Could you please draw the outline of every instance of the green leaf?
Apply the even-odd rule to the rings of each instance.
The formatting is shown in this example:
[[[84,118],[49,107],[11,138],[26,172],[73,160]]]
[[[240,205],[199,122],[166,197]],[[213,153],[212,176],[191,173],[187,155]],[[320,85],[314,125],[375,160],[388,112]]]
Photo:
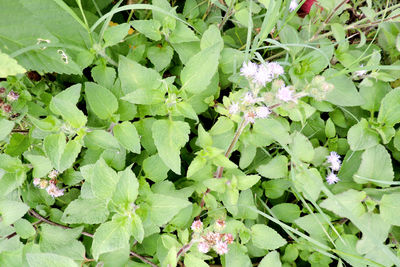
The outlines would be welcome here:
[[[125,226],[120,222],[112,220],[114,221],[109,221],[100,225],[97,229],[93,237],[92,250],[93,255],[94,259],[98,260],[98,259],[101,254],[121,249],[129,245],[128,240],[129,242],[129,235]]]
[[[245,190],[250,188],[254,185],[259,181],[261,177],[258,175],[246,175],[242,176],[238,176],[237,179],[238,179],[237,188],[240,190]]]
[[[124,122],[113,127],[113,132],[115,137],[120,143],[120,144],[128,150],[135,153],[139,154],[141,149],[140,144],[140,139],[135,126],[131,123],[127,121]]]
[[[294,204],[288,203],[282,203],[274,206],[271,209],[274,214],[279,220],[289,223],[293,223],[296,219],[300,217],[300,213],[301,213],[299,206]]]
[[[88,148],[95,149],[100,149],[98,148],[107,149],[113,149],[118,150],[120,147],[118,142],[116,138],[110,133],[103,130],[94,130],[86,134],[84,140],[85,144]]]
[[[18,133],[13,133],[11,136],[9,143],[4,152],[12,156],[19,156],[25,152],[31,144],[30,141],[29,136],[27,135],[22,134]]]
[[[396,88],[385,95],[385,96],[381,102],[380,108],[379,110],[378,119],[377,119],[379,123],[384,123],[389,126],[393,126],[397,123],[400,122],[400,88]]]
[[[0,169],[2,169],[6,171],[7,172],[14,173],[22,169],[23,167],[22,163],[21,162],[18,158],[10,157],[9,155],[5,154],[0,154]]]
[[[6,225],[8,225],[12,224],[23,216],[25,215],[25,214],[29,209],[29,207],[24,203],[19,201],[7,200],[0,200],[0,213],[2,218],[2,222]]]
[[[135,213],[131,214],[132,218],[131,225],[131,229],[133,237],[140,243],[143,241],[144,235],[144,230],[141,218]]]
[[[179,211],[191,205],[190,202],[182,198],[174,197],[166,195],[158,194],[151,194],[148,198],[148,203],[150,207],[151,216],[152,220],[155,224],[160,226],[170,221],[175,215],[179,213]]]
[[[295,159],[297,159],[301,160],[305,162],[310,162],[313,160],[314,156],[314,150],[312,145],[310,141],[305,136],[298,132],[294,134],[292,145],[291,143],[292,154]]]
[[[214,45],[218,45],[220,52],[223,48],[224,44],[223,38],[222,40],[220,31],[216,25],[211,24],[208,29],[204,32],[201,39],[200,46],[201,50],[203,50]]]
[[[60,173],[69,168],[73,165],[81,150],[81,145],[78,141],[74,140],[72,140],[67,143],[63,152],[61,156],[59,168]]]
[[[122,41],[128,34],[129,28],[130,30],[130,25],[126,23],[124,23],[112,27],[108,27],[104,33],[103,39],[105,40],[104,47],[112,46]]]
[[[272,266],[277,267],[281,267],[282,265],[281,261],[280,260],[279,253],[276,251],[271,251],[262,259],[258,266],[259,267],[268,267]]]
[[[367,197],[366,193],[362,191],[358,191],[351,189],[336,195],[332,199],[331,197],[326,199],[321,202],[320,206],[333,212],[342,217],[347,217],[349,212],[351,212],[352,216],[360,218],[365,212],[365,208],[361,202]],[[347,210],[343,209],[344,206]],[[342,205],[338,205],[338,201],[340,204]]]
[[[175,29],[172,32],[169,37],[169,41],[174,44],[178,43],[182,43],[198,41],[199,40],[192,30],[186,25],[180,22],[177,22],[176,25]]]
[[[35,235],[36,233],[35,229],[29,221],[25,219],[19,219],[14,223],[14,227],[16,232],[21,238],[26,239]]]
[[[355,151],[367,149],[377,145],[379,142],[379,135],[375,130],[371,129],[366,119],[362,118],[361,121],[351,127],[348,132],[348,142],[350,146],[351,150]]]
[[[63,256],[55,254],[49,253],[28,253],[27,252],[26,257],[29,267],[52,267],[56,266],[63,267],[78,267],[78,265],[70,258]]]
[[[164,102],[165,102],[165,92],[162,90],[156,89],[158,90],[144,89],[140,88],[132,92],[125,95],[125,96],[121,97],[121,99],[129,102],[134,104],[151,105],[160,104]]]
[[[83,112],[76,107],[78,101],[80,96],[81,84],[77,84],[70,87],[53,97],[50,103],[50,109],[54,114],[60,115],[74,127],[79,128],[85,125],[87,121],[87,119]]]
[[[354,176],[354,180],[358,183],[362,184],[371,183],[383,187],[387,187],[390,185],[386,183],[380,183],[379,181],[389,182],[393,181],[394,175],[391,158],[385,147],[380,144],[376,146],[368,149],[362,154],[362,159],[361,164],[357,172]],[[369,179],[375,180],[376,181],[367,180]]]
[[[209,265],[204,262],[201,258],[196,256],[195,253],[187,253],[184,258],[184,262],[185,266],[190,267],[208,267]]]
[[[400,212],[400,208],[398,204],[400,200],[400,193],[394,193],[390,194],[384,194],[380,202],[380,204],[379,211],[380,209],[380,214],[385,221],[393,225],[400,226],[400,217],[398,216]]]
[[[182,89],[194,94],[198,94],[204,91],[210,83],[213,77],[217,70],[221,48],[219,43],[216,44],[201,51],[192,57],[186,64],[181,73]]]
[[[364,99],[365,100],[365,104],[361,106],[363,109],[374,112],[379,110],[381,103],[381,101],[384,97],[391,89],[391,87],[389,83],[375,80],[376,79],[364,79],[360,84],[359,86],[360,94]]]
[[[229,245],[229,249],[228,252],[223,259],[222,264],[223,267],[251,267],[253,266],[251,261],[248,255],[247,256],[247,251],[244,247],[239,244],[235,243]]]
[[[76,199],[69,204],[65,210],[61,219],[62,222],[70,224],[78,224],[82,223],[89,224],[96,224],[103,223],[107,218],[109,213],[108,211],[106,202],[102,200],[98,199]]]
[[[189,139],[190,127],[186,122],[166,120],[158,120],[153,123],[152,129],[152,133],[154,140],[155,145],[157,148],[160,157],[165,164],[167,166],[173,171],[179,175],[181,171],[180,168],[181,163],[180,154],[180,150],[186,143]]]
[[[159,88],[162,79],[159,73],[153,69],[147,68],[134,61],[128,59],[124,57],[120,56],[118,69],[119,77],[121,80],[122,88],[125,94],[132,92],[137,89],[142,89],[153,90]]]
[[[135,175],[130,168],[132,167],[130,166],[125,169],[125,170],[118,173],[119,179],[119,181],[116,187],[116,189],[113,196],[113,202],[119,204],[129,204],[134,203],[138,195],[138,192],[139,184]]]
[[[174,51],[171,46],[166,45],[161,47],[155,46],[149,47],[147,50],[147,56],[157,71],[160,71],[168,67],[172,59],[174,52]]]
[[[0,50],[0,78],[7,78],[7,76],[13,76],[18,74],[25,73],[26,71],[23,67],[19,65],[17,61],[8,55],[3,53]]]
[[[287,130],[285,128],[281,123],[274,119],[269,118],[269,119],[258,120],[254,123],[253,128],[254,133],[263,137],[271,138],[276,141],[282,145],[285,145],[290,143],[290,137]]]
[[[306,198],[315,201],[318,199],[321,189],[323,185],[322,182],[322,178],[318,170],[314,168],[310,168],[312,169],[306,169],[299,172],[296,172],[296,175],[294,175],[293,180],[294,184],[297,189],[298,190],[304,193]]]
[[[100,65],[93,67],[91,71],[91,74],[95,82],[102,86],[106,88],[111,88],[113,87],[116,76],[116,72],[114,68],[105,66],[106,65]]]
[[[93,171],[92,176],[88,178],[91,184],[91,188],[95,196],[100,199],[110,199],[113,194],[117,184],[119,178],[116,172],[106,164],[106,162],[101,158],[93,165]]]
[[[37,178],[41,178],[47,175],[52,169],[52,164],[50,160],[47,157],[38,155],[28,154],[24,154],[24,157],[28,159],[31,163],[33,166],[33,174],[32,172],[33,177]]]
[[[11,121],[5,119],[1,119],[0,122],[0,141],[4,140],[11,132],[14,127],[15,123]]]
[[[146,36],[146,37],[155,41],[157,41],[161,40],[161,36],[160,31],[161,24],[156,20],[135,20],[130,24],[138,31]]]
[[[265,195],[269,198],[274,199],[281,197],[284,193],[289,187],[290,186],[290,182],[288,180],[284,179],[280,179],[278,180],[272,180],[265,182],[263,182],[262,187],[263,187],[265,191]]]
[[[256,224],[251,227],[251,231],[253,244],[257,247],[262,249],[273,250],[283,246],[287,243],[285,239],[284,239],[274,230],[266,225],[260,224]]]
[[[233,73],[243,64],[245,57],[244,53],[236,49],[230,48],[224,48],[221,53],[221,57],[219,66],[223,73],[227,74],[232,73]]]
[[[60,172],[62,172],[72,166],[81,150],[81,146],[78,141],[72,140],[67,143],[65,143],[66,136],[62,133],[49,135],[44,139],[44,149],[54,168]]]
[[[85,93],[90,107],[97,116],[101,119],[105,120],[111,118],[112,114],[118,110],[118,102],[116,98],[113,93],[112,93],[107,89],[97,84],[89,82],[85,82]]]
[[[145,173],[147,177],[148,178],[154,182],[157,182],[165,180],[168,176],[168,173],[169,169],[163,162],[158,154],[155,154],[145,159],[142,166]]]
[[[257,168],[257,172],[264,177],[272,179],[280,178],[284,178],[287,176],[288,170],[288,160],[285,156],[281,155],[278,155],[272,159],[266,164],[265,165],[261,165]]]
[[[328,82],[334,85],[334,89],[328,93],[327,97],[327,101],[328,101],[336,105],[343,106],[359,106],[364,104],[365,102],[364,100],[358,92],[353,82],[347,76],[343,75],[338,75],[338,71],[334,69],[327,69],[322,75],[327,78],[327,82]]]

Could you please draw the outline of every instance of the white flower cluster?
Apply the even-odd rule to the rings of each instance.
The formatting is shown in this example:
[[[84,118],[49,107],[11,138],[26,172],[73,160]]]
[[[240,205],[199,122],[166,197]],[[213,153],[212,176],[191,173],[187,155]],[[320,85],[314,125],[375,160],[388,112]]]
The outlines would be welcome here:
[[[208,253],[212,248],[218,255],[223,255],[227,253],[229,249],[228,248],[229,244],[233,243],[234,238],[232,234],[228,233],[219,233],[224,230],[225,226],[225,221],[220,219],[215,222],[214,227],[214,231],[203,231],[203,223],[199,220],[194,221],[192,224],[191,229],[199,236],[197,240],[198,244],[197,247],[200,253]]]
[[[340,180],[334,172],[336,171],[337,172],[340,170],[341,166],[340,156],[334,151],[332,151],[328,157],[327,155],[327,162],[331,165],[328,167],[332,170],[326,178],[327,183],[331,185],[336,183]]]
[[[241,69],[240,70],[241,75],[244,76],[257,85],[263,87],[269,82],[270,82],[274,79],[284,74],[284,70],[282,66],[278,63],[274,62],[267,63],[258,65],[254,63],[249,61],[248,63],[243,63],[243,65]]]
[[[59,173],[57,170],[52,170],[48,175],[48,177],[52,180],[48,181],[47,179],[34,178],[33,181],[33,185],[41,189],[46,189],[47,193],[54,198],[55,197],[59,197],[63,195],[64,195],[64,190],[66,189],[59,189],[56,185],[57,182],[56,179]]]

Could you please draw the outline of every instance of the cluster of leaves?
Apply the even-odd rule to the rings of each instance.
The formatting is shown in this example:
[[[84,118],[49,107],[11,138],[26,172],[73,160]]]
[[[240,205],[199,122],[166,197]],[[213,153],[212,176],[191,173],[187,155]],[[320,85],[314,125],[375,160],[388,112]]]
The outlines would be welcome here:
[[[109,0],[94,1],[66,0],[15,1],[0,0],[0,139],[0,266],[165,266],[183,265],[196,267],[218,264],[231,267],[270,266],[327,266],[331,264],[359,266],[400,266],[399,169],[395,167],[400,160],[400,41],[399,4],[328,0],[319,0],[304,18],[289,9],[293,1],[279,0],[174,1],[154,0],[147,4],[116,3]],[[233,104],[242,101],[250,85],[239,71],[242,64],[251,61],[267,62],[274,59],[283,67],[285,72],[280,83],[266,85],[261,91],[270,97],[278,84],[286,83],[303,96],[295,101],[269,106],[272,113],[268,118],[258,118],[252,123],[244,123],[243,114],[229,112]],[[227,250],[201,250],[194,221],[206,229],[214,229],[216,222],[225,226],[215,231],[216,240],[230,239]],[[341,181],[334,185],[326,184],[325,177],[330,173],[325,159],[333,150],[342,156],[343,163],[337,175]],[[301,93],[320,89],[317,80],[334,85],[324,100]]]

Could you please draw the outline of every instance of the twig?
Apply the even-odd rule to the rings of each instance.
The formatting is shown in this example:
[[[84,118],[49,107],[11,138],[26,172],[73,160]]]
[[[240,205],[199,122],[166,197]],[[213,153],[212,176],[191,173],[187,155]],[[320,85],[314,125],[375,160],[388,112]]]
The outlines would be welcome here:
[[[177,259],[179,259],[180,256],[183,255],[192,247],[193,243],[193,238],[192,241],[191,241],[187,244],[186,244],[178,251],[177,255]]]
[[[45,218],[32,209],[27,212],[30,214],[30,215],[38,219],[42,222],[44,222],[51,225],[60,227],[64,229],[71,229],[73,228],[63,225],[59,224],[55,222],[49,220]],[[144,257],[136,253],[131,251],[130,254],[130,255],[139,259],[145,263],[146,263],[152,266],[153,267],[159,267]],[[83,231],[81,234],[89,237],[93,238],[94,235]]]

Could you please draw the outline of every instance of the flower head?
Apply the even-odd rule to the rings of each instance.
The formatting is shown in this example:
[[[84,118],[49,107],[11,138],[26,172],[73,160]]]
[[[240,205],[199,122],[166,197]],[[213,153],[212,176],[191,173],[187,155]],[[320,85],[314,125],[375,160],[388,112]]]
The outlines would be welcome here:
[[[198,250],[202,253],[208,253],[210,249],[210,247],[208,243],[206,242],[200,242],[198,245]]]
[[[326,178],[327,183],[330,185],[337,183],[340,180],[332,171]]]
[[[278,63],[276,62],[271,62],[267,64],[267,69],[272,77],[274,78],[278,78],[277,77],[284,74],[284,70],[282,66]]]
[[[235,102],[231,104],[229,108],[229,113],[233,115],[234,114],[238,113],[240,110],[239,104]]]
[[[292,0],[290,3],[289,7],[289,11],[292,12],[297,8],[298,4],[296,0]]]
[[[327,161],[330,165],[330,167],[332,170],[333,171],[339,171],[339,170],[341,166],[340,156],[334,151],[332,151],[328,157],[327,155]]]
[[[49,184],[47,180],[45,179],[40,179],[39,188],[41,189],[45,189],[48,185]]]
[[[12,90],[8,93],[7,98],[7,100],[11,102],[18,100],[19,96],[20,95]]]
[[[218,231],[222,231],[225,227],[226,224],[224,220],[220,219],[218,219],[217,221],[216,219],[215,226],[215,230]]]
[[[39,178],[34,178],[33,181],[33,185],[37,187],[37,185],[38,187],[41,181],[41,179]]]
[[[246,63],[244,62],[241,69],[240,70],[241,75],[247,77],[245,78],[250,78],[254,77],[257,72],[258,68],[257,69],[257,64],[254,63],[250,61]]]
[[[6,89],[3,87],[1,87],[0,90],[0,95],[3,95],[5,93]]]
[[[357,70],[359,71],[355,71],[354,74],[356,77],[360,77],[364,76],[367,72],[367,70]],[[365,66],[363,64],[362,63],[360,66],[361,68]]]
[[[203,228],[203,224],[200,220],[196,220],[192,223],[191,228],[194,232],[201,232]]]
[[[2,105],[2,107],[4,111],[4,112],[9,113],[10,113],[12,109],[11,105],[7,104],[3,104],[5,105]]]
[[[226,243],[229,244],[233,243],[234,238],[232,234],[228,233],[226,234],[224,234],[224,241],[228,242]]]
[[[59,173],[58,171],[54,169],[54,170],[51,171],[48,175],[48,176],[50,179],[54,179],[57,178],[57,177]]]
[[[258,69],[255,75],[254,76],[254,80],[256,84],[263,87],[267,84],[265,83],[272,81],[272,76],[270,70],[263,64],[262,64],[258,66]]]
[[[228,251],[228,246],[227,242],[219,240],[214,246],[213,248],[216,252],[217,254],[222,255],[227,253]]]
[[[47,192],[50,196],[55,197],[60,197],[60,196],[64,195],[64,189],[58,189],[54,183],[50,183],[48,187],[46,189]]]
[[[251,92],[246,92],[246,93],[243,98],[242,103],[242,104],[247,105],[251,105],[259,101],[259,99],[255,98]]]
[[[297,101],[295,97],[293,95],[294,91],[289,88],[291,87],[288,86],[286,86],[279,89],[276,95],[277,98],[284,102],[288,102],[291,101],[295,102]]]
[[[254,123],[255,121],[256,116],[257,116],[255,112],[251,110],[247,112],[246,112],[244,116],[245,121],[248,123]]]
[[[268,107],[262,106],[261,107],[257,107],[256,110],[256,117],[259,118],[267,118],[271,113],[270,109]]]

